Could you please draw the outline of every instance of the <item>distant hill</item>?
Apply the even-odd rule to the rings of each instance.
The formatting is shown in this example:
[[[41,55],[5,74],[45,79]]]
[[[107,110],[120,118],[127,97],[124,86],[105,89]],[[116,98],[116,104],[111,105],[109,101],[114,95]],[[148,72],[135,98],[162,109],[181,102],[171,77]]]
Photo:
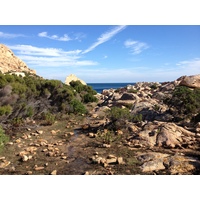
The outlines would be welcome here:
[[[19,73],[26,72],[32,74],[36,74],[36,71],[29,68],[28,67],[23,61],[16,56],[14,54],[8,47],[2,44],[0,44],[0,70],[3,74],[8,72]]]

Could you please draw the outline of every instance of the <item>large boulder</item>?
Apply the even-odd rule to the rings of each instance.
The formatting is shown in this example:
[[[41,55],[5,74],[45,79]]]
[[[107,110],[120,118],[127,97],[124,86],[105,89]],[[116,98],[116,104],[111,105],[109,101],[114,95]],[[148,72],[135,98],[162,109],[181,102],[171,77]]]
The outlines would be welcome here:
[[[196,75],[188,76],[183,76],[178,79],[179,81],[180,79],[180,81],[179,85],[182,86],[186,86],[192,88],[200,88],[200,74]]]
[[[70,82],[73,81],[80,81],[83,85],[87,85],[85,81],[82,80],[77,77],[75,76],[77,75],[71,74],[70,75],[66,77],[65,84],[70,85]]]

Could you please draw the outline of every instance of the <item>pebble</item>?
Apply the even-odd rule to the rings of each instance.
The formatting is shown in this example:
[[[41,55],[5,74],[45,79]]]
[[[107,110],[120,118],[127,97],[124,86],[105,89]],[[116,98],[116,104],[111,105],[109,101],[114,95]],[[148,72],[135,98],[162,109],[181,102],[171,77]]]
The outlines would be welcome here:
[[[115,158],[109,158],[111,159],[106,159],[106,162],[109,164],[113,164],[117,162],[117,159]]]
[[[8,166],[11,162],[9,161],[3,160],[2,164],[1,162],[0,164],[0,168],[4,168]]]
[[[117,160],[118,164],[124,164],[123,159],[122,157],[118,157]]]
[[[44,131],[40,130],[35,131],[39,134],[43,134],[43,132]]]
[[[51,132],[52,135],[56,135],[57,133],[57,131],[53,130]]]
[[[109,144],[103,144],[102,146],[106,148],[110,148],[112,146]]]
[[[9,142],[6,144],[10,145],[13,145],[13,142]]]
[[[28,156],[24,155],[22,157],[22,161],[25,162],[29,160]]]
[[[19,143],[21,142],[21,139],[18,139],[14,142]]]
[[[51,173],[51,175],[57,175],[57,170],[53,170]]]
[[[45,168],[43,167],[35,167],[36,172],[37,171],[42,170]]]

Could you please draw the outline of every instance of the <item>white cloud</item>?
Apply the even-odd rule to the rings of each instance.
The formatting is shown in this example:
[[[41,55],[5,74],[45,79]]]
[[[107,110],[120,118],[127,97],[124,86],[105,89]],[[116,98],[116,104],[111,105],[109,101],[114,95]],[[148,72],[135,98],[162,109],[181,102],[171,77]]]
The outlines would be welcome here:
[[[40,67],[38,66],[45,67],[66,67],[71,66],[69,67],[80,66],[86,66],[97,65],[98,63],[91,60],[82,60],[80,55],[81,51],[82,50],[65,51],[61,49],[51,48],[41,48],[29,45],[17,45],[11,46],[13,45],[7,45],[11,50],[15,50],[16,52],[15,54],[21,59],[31,68]]]
[[[0,38],[4,38],[9,39],[19,37],[24,37],[24,35],[22,34],[16,34],[6,33],[0,32]]]
[[[127,27],[123,25],[121,26],[117,26],[109,31],[105,33],[103,33],[98,39],[97,37],[97,41],[94,43],[88,48],[84,51],[81,53],[83,54],[87,53],[93,50],[98,46],[103,43],[109,40],[118,33],[126,28]]]
[[[62,41],[66,41],[73,40],[66,34],[63,35],[65,36],[60,37],[56,35],[48,35],[48,33],[46,32],[42,32],[38,34],[39,37],[43,37],[55,40]]]
[[[176,65],[184,68],[196,68],[197,67],[200,71],[200,58],[196,58],[192,60],[188,60],[182,61],[177,63]]]
[[[144,50],[149,48],[149,46],[145,43],[137,41],[136,41],[129,39],[130,40],[126,40],[124,43],[124,44],[126,48],[130,48],[131,49],[131,53],[134,55],[139,54]]]

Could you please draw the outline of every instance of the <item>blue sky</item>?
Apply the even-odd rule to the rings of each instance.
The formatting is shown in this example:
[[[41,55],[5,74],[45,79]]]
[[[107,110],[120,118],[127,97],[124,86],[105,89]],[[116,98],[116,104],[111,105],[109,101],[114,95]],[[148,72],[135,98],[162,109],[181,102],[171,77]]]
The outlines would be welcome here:
[[[130,82],[147,81],[171,81],[176,79],[183,75],[187,75],[200,74],[200,26],[196,25],[116,25],[0,25],[0,43],[7,46],[32,69],[35,69],[38,75],[48,79],[57,79],[63,81],[69,74],[74,74],[88,83]]]

